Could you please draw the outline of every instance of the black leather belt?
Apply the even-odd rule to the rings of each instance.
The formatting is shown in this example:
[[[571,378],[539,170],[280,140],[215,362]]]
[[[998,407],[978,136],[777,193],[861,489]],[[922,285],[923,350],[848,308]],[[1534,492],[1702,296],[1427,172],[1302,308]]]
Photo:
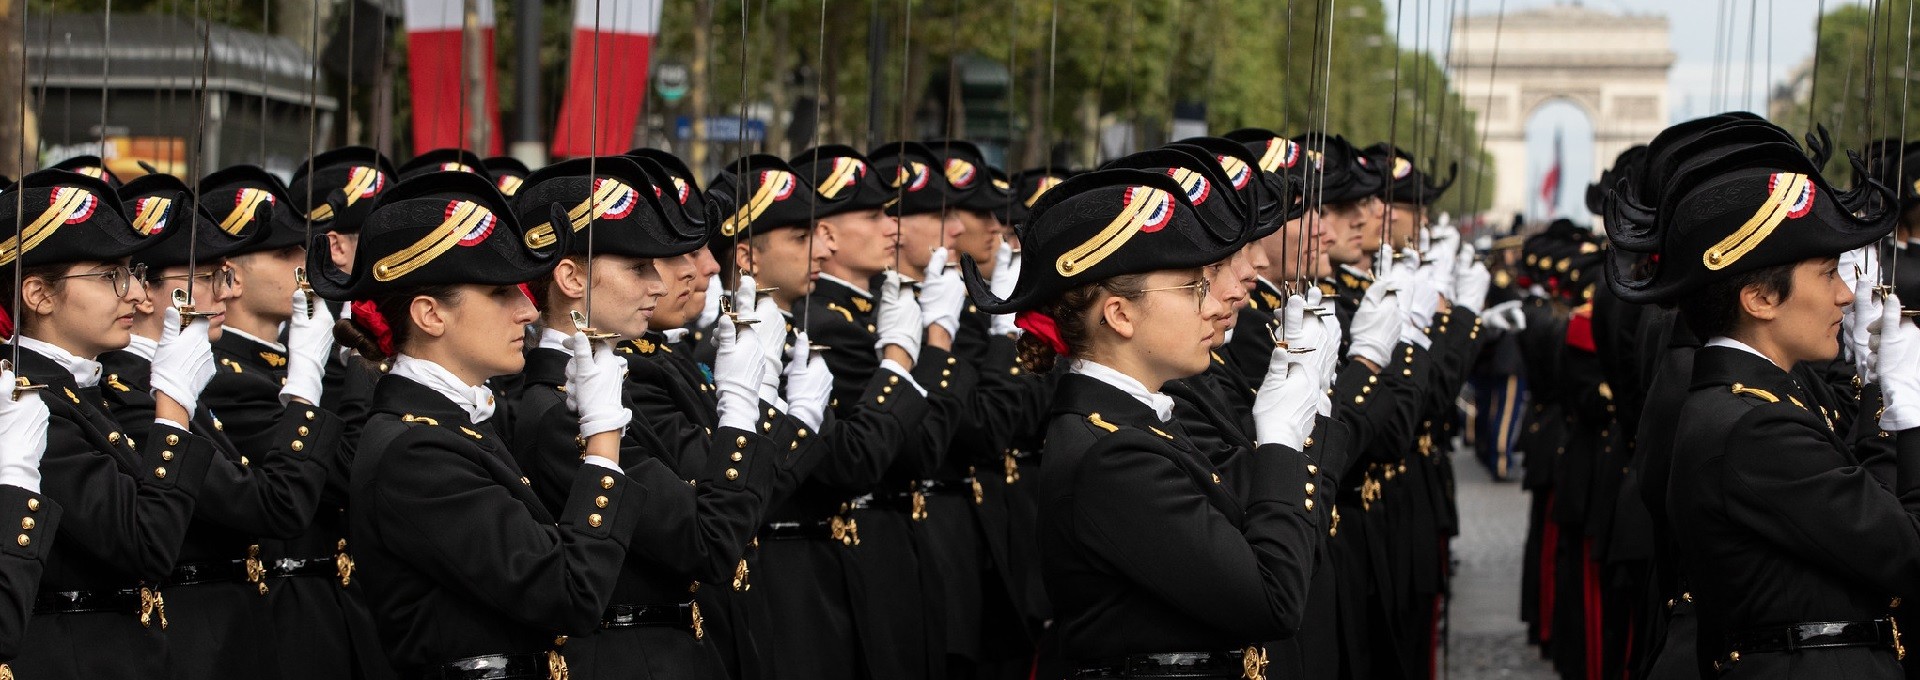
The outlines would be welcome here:
[[[1246,678],[1252,680],[1264,680],[1267,661],[1265,650],[1257,647],[1250,647],[1243,650],[1214,652],[1181,652],[1132,655],[1080,667],[1070,676],[1075,680],[1098,678],[1125,678],[1146,679],[1169,678]]]
[[[968,477],[959,479],[943,480],[929,480],[921,482],[920,487],[925,494],[937,496],[946,495],[958,496],[970,499],[974,496],[974,478]]]
[[[142,608],[140,589],[118,590],[42,592],[36,597],[33,612],[37,615],[69,613],[104,612],[122,613],[131,615],[139,613]]]
[[[423,675],[424,680],[543,680],[549,677],[549,653],[524,653],[476,656],[440,664],[427,670]]]
[[[704,637],[697,603],[685,603],[637,605],[612,605],[603,614],[601,625],[602,629],[645,627],[678,627],[687,629],[698,637]]]
[[[283,558],[266,563],[266,577],[314,576],[328,578],[334,578],[339,574],[334,556],[301,559]]]
[[[814,521],[786,522],[771,522],[762,526],[759,535],[770,540],[829,539],[834,538],[830,520],[816,520]]]
[[[249,581],[248,560],[200,562],[177,565],[166,582],[171,586],[182,586],[208,583]]]
[[[1868,621],[1850,622],[1814,622],[1738,632],[1727,635],[1729,650],[1739,654],[1778,652],[1792,652],[1801,650],[1860,646],[1891,649],[1904,656],[1897,626],[1891,618]]]

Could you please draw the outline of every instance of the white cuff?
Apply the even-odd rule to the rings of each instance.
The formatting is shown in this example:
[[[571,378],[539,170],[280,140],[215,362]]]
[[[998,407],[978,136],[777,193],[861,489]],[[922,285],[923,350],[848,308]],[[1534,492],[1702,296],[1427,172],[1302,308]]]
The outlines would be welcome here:
[[[1431,349],[1431,339],[1423,329],[1410,323],[1402,328],[1399,339],[1401,342],[1414,345],[1424,350]]]
[[[37,468],[23,465],[0,466],[0,485],[9,485],[18,487],[37,494],[41,492],[41,473]]]
[[[904,381],[915,389],[921,396],[925,397],[927,393],[926,389],[918,384],[907,370],[902,365],[895,361],[890,359],[883,359],[880,365],[881,368],[892,372],[901,377]]]
[[[589,437],[608,432],[617,432],[623,434],[626,427],[631,421],[632,415],[630,409],[621,408],[616,411],[608,411],[589,415],[583,413],[579,425],[579,431],[582,437]]]
[[[1882,430],[1889,431],[1901,431],[1920,426],[1920,406],[1910,405],[1888,405],[1880,415],[1879,424]]]
[[[624,472],[621,468],[611,460],[605,457],[597,455],[585,455],[582,460],[584,464],[598,466],[610,470],[618,472]]]
[[[184,431],[189,431],[189,429],[184,425],[169,419],[155,417],[154,422],[157,424],[172,427]]]

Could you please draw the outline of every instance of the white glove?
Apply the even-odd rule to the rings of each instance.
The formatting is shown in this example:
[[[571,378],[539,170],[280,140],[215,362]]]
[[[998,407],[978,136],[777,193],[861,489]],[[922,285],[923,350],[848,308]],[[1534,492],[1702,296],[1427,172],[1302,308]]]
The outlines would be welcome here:
[[[1506,331],[1520,331],[1526,329],[1526,318],[1520,300],[1511,300],[1491,306],[1481,315],[1487,326],[1497,330]]]
[[[157,351],[151,363],[151,381],[153,392],[166,394],[184,408],[190,416],[196,412],[198,396],[214,376],[215,366],[208,336],[210,322],[204,317],[195,318],[185,329],[180,328],[181,315],[175,307],[165,306],[163,313],[163,330]]]
[[[1883,315],[1883,304],[1873,292],[1878,278],[1861,278],[1853,284],[1854,302],[1843,312],[1843,339],[1846,343],[1858,375],[1863,380],[1870,380],[1876,362],[1873,344],[1873,328]]]
[[[883,353],[887,345],[895,345],[906,351],[910,359],[917,361],[925,325],[922,319],[922,306],[909,298],[910,292],[904,288],[900,275],[895,271],[889,271],[884,274],[880,290],[876,324],[877,337],[875,349]]]
[[[1461,248],[1456,261],[1454,286],[1448,297],[1453,304],[1464,308],[1478,315],[1485,306],[1485,299],[1491,284],[1491,274],[1485,264],[1477,261],[1475,247],[1468,245]]]
[[[1457,273],[1457,256],[1461,246],[1461,235],[1458,229],[1447,223],[1436,223],[1426,229],[1429,240],[1428,247],[1424,250],[1426,263],[1433,268],[1426,272],[1438,290],[1451,290],[1453,278]]]
[[[1416,329],[1423,329],[1431,325],[1433,316],[1437,311],[1442,282],[1438,263],[1428,262],[1420,265],[1418,270],[1407,276],[1401,292],[1401,299],[1407,319]],[[1411,249],[1402,252],[1409,262],[1418,262],[1418,254]],[[1449,270],[1452,264],[1450,260],[1447,264]],[[1396,271],[1402,270],[1396,266]]]
[[[40,493],[41,476],[40,464],[48,445],[50,414],[38,391],[22,391],[15,397],[16,376],[12,370],[0,370],[0,442],[6,442],[6,447],[0,447],[0,483],[19,487],[35,493]]]
[[[1332,373],[1326,367],[1328,357],[1334,354],[1334,348],[1326,345],[1325,326],[1318,318],[1308,319],[1305,311],[1307,300],[1299,295],[1290,295],[1284,304],[1280,313],[1282,329],[1292,360],[1299,362],[1307,369],[1307,375],[1322,398],[1315,404],[1316,412],[1322,415],[1331,415],[1331,402],[1326,393]]]
[[[1874,348],[1877,354],[1873,377],[1880,383],[1886,406],[1879,418],[1881,430],[1898,431],[1920,426],[1920,327],[1901,317],[1901,305],[1897,295],[1889,294],[1886,298],[1879,320],[1872,324]]]
[[[696,321],[695,328],[705,328],[714,324],[719,316],[720,308],[720,300],[725,291],[720,275],[716,273],[710,276],[702,310]]]
[[[714,379],[717,394],[719,425],[752,432],[758,419],[758,391],[767,363],[762,357],[757,332],[754,326],[738,327],[730,316],[719,315],[715,331],[716,355],[713,367]]]
[[[779,382],[783,372],[786,355],[784,345],[786,338],[786,320],[775,302],[769,297],[757,297],[757,282],[751,275],[742,275],[734,292],[734,309],[739,310],[742,317],[755,321],[754,331],[758,339],[758,349],[766,365],[761,375],[758,394],[761,401],[779,404]]]
[[[1258,441],[1263,444],[1282,444],[1298,451],[1304,449],[1304,441],[1311,432],[1318,406],[1317,401],[1326,397],[1309,373],[1310,369],[1302,363],[1291,359],[1292,355],[1277,347],[1270,360],[1269,370],[1259,389],[1252,410]]]
[[[325,302],[309,295],[304,289],[296,288],[292,295],[292,316],[288,324],[288,363],[287,378],[280,393],[280,399],[283,405],[296,397],[310,404],[319,404],[322,396],[325,366],[334,346],[334,319]]]
[[[920,284],[919,303],[924,323],[929,326],[937,325],[945,329],[950,337],[956,336],[961,312],[965,305],[965,286],[956,267],[947,266],[949,251],[945,248],[936,248],[932,253],[926,273],[926,280]]]
[[[790,361],[786,364],[785,373],[787,381],[786,395],[789,406],[789,414],[797,418],[810,429],[818,430],[823,422],[833,383],[833,377],[822,357],[812,352],[807,333],[803,331],[796,334]]]
[[[996,251],[994,269],[989,282],[989,289],[995,296],[1006,300],[1012,294],[1020,274],[1021,262],[1021,255],[1012,250],[1011,243],[1003,239]],[[1014,314],[997,314],[990,318],[990,332],[995,335],[1014,335],[1020,330],[1014,326]]]
[[[1337,314],[1325,300],[1318,286],[1308,286],[1305,300],[1307,309],[1323,309],[1321,314],[1311,314],[1304,320],[1311,322],[1317,319],[1321,327],[1322,344],[1316,345],[1324,355],[1323,359],[1325,375],[1322,379],[1322,385],[1331,385],[1338,370],[1340,357],[1338,351],[1345,332],[1341,325]]]
[[[1393,288],[1390,280],[1378,280],[1368,288],[1350,324],[1350,340],[1348,356],[1369,361],[1376,366],[1383,368],[1388,365],[1390,352],[1395,343],[1404,324],[1403,313],[1400,308],[1400,293],[1390,292]]]
[[[566,369],[568,405],[578,414],[579,436],[587,437],[606,432],[623,432],[631,420],[632,412],[621,404],[627,364],[613,352],[609,343],[593,343],[584,333],[576,332],[563,343],[572,354]]]

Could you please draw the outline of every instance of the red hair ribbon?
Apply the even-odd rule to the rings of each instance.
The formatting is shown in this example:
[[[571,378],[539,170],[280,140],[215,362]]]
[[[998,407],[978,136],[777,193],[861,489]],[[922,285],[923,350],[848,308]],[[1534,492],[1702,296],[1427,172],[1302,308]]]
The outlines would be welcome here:
[[[1018,312],[1015,316],[1015,326],[1043,340],[1057,355],[1066,356],[1070,354],[1069,349],[1059,335],[1055,320],[1050,316],[1042,312],[1029,310]]]
[[[0,308],[0,337],[13,341],[13,331],[14,327],[13,322],[8,312],[4,308]]]
[[[352,322],[373,337],[382,352],[389,357],[395,356],[391,329],[386,319],[378,310],[374,302],[366,299],[352,302]]]

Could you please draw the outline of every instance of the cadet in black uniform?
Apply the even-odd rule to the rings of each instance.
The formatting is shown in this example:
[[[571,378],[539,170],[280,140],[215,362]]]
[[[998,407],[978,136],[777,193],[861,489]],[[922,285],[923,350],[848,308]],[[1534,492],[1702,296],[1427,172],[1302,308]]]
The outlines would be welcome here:
[[[382,639],[398,673],[410,678],[538,678],[565,666],[556,648],[566,637],[596,630],[613,596],[630,540],[642,518],[633,506],[645,498],[627,493],[634,484],[621,469],[620,437],[631,415],[621,404],[621,364],[608,346],[594,346],[578,333],[570,341],[569,394],[580,412],[576,432],[585,443],[585,458],[570,479],[562,513],[549,513],[502,438],[508,423],[496,421],[497,403],[487,378],[522,371],[525,328],[536,312],[517,284],[547,274],[566,249],[571,229],[523,229],[491,181],[476,174],[448,172],[419,175],[384,193],[363,228],[353,270],[343,277],[315,253],[308,254],[313,286],[330,300],[371,299],[391,325],[391,370],[381,379],[354,463],[348,510],[355,556]],[[355,337],[364,355],[386,359],[375,344]],[[564,207],[551,206],[553,224],[568,224]]]
[[[100,393],[101,372],[95,356],[127,346],[135,307],[146,301],[146,288],[125,259],[163,229],[165,220],[141,219],[135,227],[124,215],[115,193],[98,179],[58,170],[31,173],[0,196],[0,223],[24,224],[26,239],[9,242],[0,254],[0,299],[13,299],[13,266],[25,266],[13,342],[19,344],[20,375],[45,387],[45,400],[51,412],[48,453],[41,463],[42,490],[69,512],[50,551],[30,622],[11,667],[24,678],[164,677],[168,671],[164,601],[158,589],[174,566],[215,450],[208,440],[187,430],[191,411],[214,368],[203,318],[181,328],[177,312],[166,312],[172,331],[161,341],[154,364],[157,407],[149,436],[136,443],[108,414]],[[27,549],[45,540],[50,506],[29,498],[14,545]]]
[[[1899,637],[1888,616],[1898,598],[1913,596],[1920,579],[1920,532],[1915,531],[1920,464],[1910,428],[1920,424],[1915,376],[1920,374],[1920,330],[1899,316],[1897,297],[1886,298],[1883,310],[1845,308],[1859,298],[1874,307],[1874,297],[1847,290],[1836,267],[1839,253],[1883,239],[1896,217],[1890,209],[1867,210],[1865,198],[1887,190],[1875,184],[1851,193],[1835,192],[1790,137],[1767,124],[1713,128],[1675,154],[1677,171],[1663,176],[1668,190],[1652,217],[1654,250],[1615,264],[1610,283],[1623,300],[1644,303],[1678,303],[1682,319],[1705,344],[1694,356],[1692,387],[1680,415],[1666,512],[1697,610],[1700,672],[1756,677],[1901,678]],[[1873,412],[1884,435],[1897,438],[1888,478],[1882,478],[1826,417],[1804,379],[1789,371],[1798,363],[1829,360],[1838,353],[1837,332],[1846,312],[1879,319],[1876,360],[1870,364],[1886,401]]]
[[[1188,442],[1159,386],[1206,370],[1214,320],[1231,312],[1210,294],[1201,267],[1224,259],[1242,245],[1205,227],[1180,183],[1163,174],[1129,170],[1104,170],[1075,177],[1049,192],[1034,208],[1033,224],[1022,234],[1024,253],[1032,258],[1010,300],[992,299],[975,267],[967,276],[979,305],[991,312],[1020,311],[1023,351],[1035,362],[1072,359],[1053,402],[1043,467],[1041,519],[1047,579],[1063,654],[1083,677],[1260,677],[1267,659],[1258,643],[1287,636],[1300,626],[1314,558],[1326,536],[1315,511],[1315,493],[1332,482],[1306,442],[1320,394],[1307,368],[1278,351],[1253,417],[1262,446],[1241,452],[1247,498],[1221,482],[1219,469]]]
[[[647,519],[630,542],[637,551],[629,560],[598,632],[571,640],[564,651],[574,676],[587,678],[635,676],[722,679],[728,675],[693,594],[705,584],[722,588],[739,575],[737,567],[758,523],[778,466],[790,458],[786,445],[776,446],[756,425],[780,397],[742,390],[763,388],[763,372],[781,368],[764,360],[761,333],[779,333],[778,327],[751,326],[734,335],[734,346],[721,348],[715,370],[720,385],[719,426],[696,451],[674,451],[644,422],[628,429],[622,458],[629,476],[645,489],[640,511]],[[653,182],[637,162],[624,156],[571,160],[544,168],[525,179],[518,200],[535,232],[548,223],[545,207],[554,203],[581,205],[569,251],[551,274],[530,286],[544,307],[539,347],[529,352],[525,383],[514,399],[517,415],[513,448],[542,498],[556,511],[564,502],[562,485],[580,464],[575,436],[550,425],[574,417],[564,389],[572,313],[588,313],[594,328],[626,338],[643,338],[665,288],[654,265],[657,258],[679,257],[700,246],[700,238],[673,230],[652,190]],[[823,390],[801,405],[824,411],[826,398]],[[589,235],[594,239],[591,269],[586,265]]]
[[[50,411],[38,391],[11,389],[17,384],[14,372],[8,367],[0,367],[0,441],[16,443],[0,454],[0,507],[8,508],[9,514],[19,514],[23,527],[33,518],[32,525],[41,527],[44,533],[41,540],[0,544],[0,598],[4,598],[4,606],[0,606],[0,673],[12,673],[6,663],[18,654],[39,590],[52,537],[57,535],[60,507],[39,492],[42,480],[40,465],[46,452],[51,421]]]

